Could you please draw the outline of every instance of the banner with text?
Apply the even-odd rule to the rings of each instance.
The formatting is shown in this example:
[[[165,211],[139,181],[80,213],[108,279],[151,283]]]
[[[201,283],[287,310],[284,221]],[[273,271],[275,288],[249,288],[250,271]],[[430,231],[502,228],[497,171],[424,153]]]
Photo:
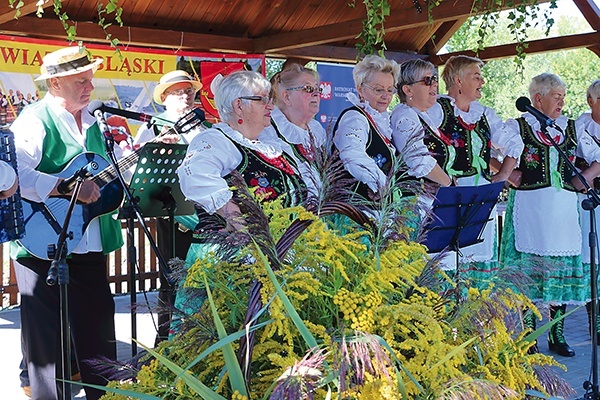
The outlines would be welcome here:
[[[352,73],[354,65],[349,65],[326,63],[319,62],[317,65],[317,70],[320,76],[320,85],[323,91],[321,95],[320,110],[316,117],[328,133],[331,134],[338,117],[343,110],[351,106],[351,104],[346,97],[347,93],[352,92],[356,93]]]
[[[128,47],[120,49],[120,55],[108,46],[103,46],[88,44],[87,48],[94,57],[101,56],[104,60],[94,77],[94,87],[93,98],[105,102],[108,106],[148,114],[157,114],[164,111],[164,107],[153,102],[153,91],[162,75],[176,69],[184,70],[201,81],[203,86],[196,99],[197,106],[203,109],[209,121],[214,122],[217,116],[214,107],[214,98],[209,84],[218,73],[225,75],[235,70],[243,68],[265,74],[265,55],[243,55],[147,49]],[[70,45],[66,42],[34,40],[16,37],[0,35],[0,124],[11,123],[23,107],[42,98],[47,90],[46,81],[34,81],[40,74],[43,55]],[[135,134],[140,123],[135,121],[127,121],[126,129]]]

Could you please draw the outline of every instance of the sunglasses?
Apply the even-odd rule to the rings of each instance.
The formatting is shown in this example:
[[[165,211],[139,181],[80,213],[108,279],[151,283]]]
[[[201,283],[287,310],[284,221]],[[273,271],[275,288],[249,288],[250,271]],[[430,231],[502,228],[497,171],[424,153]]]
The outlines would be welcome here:
[[[189,88],[181,89],[165,92],[166,95],[173,95],[180,96],[185,94],[186,95],[191,95],[196,93],[196,89],[192,87]]]
[[[252,96],[242,96],[237,98],[240,99],[254,101],[258,101],[264,103],[265,105],[271,103],[272,103],[273,99],[271,97],[267,96],[254,95]]]
[[[285,90],[292,91],[303,91],[310,94],[317,92],[321,94],[323,90],[320,86],[303,85],[303,86],[294,87],[285,89]]]
[[[365,86],[369,88],[378,96],[387,95],[392,96],[397,92],[396,88],[391,87],[387,89],[381,88],[375,88],[369,85],[365,84],[362,85]]]
[[[433,75],[434,76],[427,76],[418,81],[407,83],[407,85],[410,85],[418,83],[422,83],[427,86],[432,86],[434,82],[435,83],[438,83],[439,80],[437,76]]]

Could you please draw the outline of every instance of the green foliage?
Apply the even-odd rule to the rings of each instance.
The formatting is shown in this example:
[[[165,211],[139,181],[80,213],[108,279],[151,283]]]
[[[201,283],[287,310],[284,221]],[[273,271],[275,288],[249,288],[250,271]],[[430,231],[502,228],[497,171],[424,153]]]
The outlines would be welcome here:
[[[600,76],[600,60],[596,54],[586,49],[577,49],[537,54],[531,54],[522,62],[522,73],[515,73],[515,61],[511,59],[490,60],[483,68],[483,74],[486,82],[482,89],[482,95],[481,103],[494,109],[502,119],[519,117],[520,113],[515,107],[515,99],[521,96],[528,96],[528,85],[533,77],[543,72],[549,72],[557,74],[567,84],[567,95],[563,112],[568,118],[576,118],[588,109],[586,98],[586,91],[589,84]],[[469,49],[476,45],[478,38],[476,31],[473,27],[477,27],[477,18],[472,18],[458,30],[446,46],[449,52],[454,52]],[[586,24],[582,18],[576,19],[570,17],[559,17],[553,26],[550,35],[564,35],[578,33]],[[512,21],[508,18],[508,13],[503,13],[498,21],[499,27],[495,32],[493,36],[489,36],[483,44],[487,47],[511,42],[511,38],[508,32],[504,27]],[[545,27],[530,28],[528,33],[529,39],[543,38],[546,34]],[[440,86],[440,92],[444,94],[444,89]]]
[[[359,39],[356,45],[358,52],[357,58],[361,58],[366,55],[378,53],[383,56],[386,49],[384,38],[385,32],[384,23],[386,17],[390,15],[390,5],[388,0],[362,0],[366,10],[366,17],[363,23],[362,32],[355,38]],[[355,0],[351,0],[350,7],[355,7]]]

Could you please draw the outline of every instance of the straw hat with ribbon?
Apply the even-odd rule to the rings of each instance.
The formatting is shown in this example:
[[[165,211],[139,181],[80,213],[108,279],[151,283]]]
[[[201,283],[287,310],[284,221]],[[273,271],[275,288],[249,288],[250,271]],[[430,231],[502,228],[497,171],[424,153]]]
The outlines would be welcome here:
[[[160,78],[159,83],[154,89],[153,96],[154,101],[158,104],[163,104],[162,96],[168,88],[178,83],[182,83],[183,82],[191,84],[193,88],[197,91],[202,88],[202,83],[197,80],[193,79],[186,71],[180,70],[176,70],[168,73],[164,75]]]
[[[76,46],[59,49],[43,57],[43,62],[41,68],[41,75],[35,79],[36,81],[56,77],[60,77],[77,74],[91,69],[95,72],[100,64],[104,61],[99,57],[90,59],[85,48]]]

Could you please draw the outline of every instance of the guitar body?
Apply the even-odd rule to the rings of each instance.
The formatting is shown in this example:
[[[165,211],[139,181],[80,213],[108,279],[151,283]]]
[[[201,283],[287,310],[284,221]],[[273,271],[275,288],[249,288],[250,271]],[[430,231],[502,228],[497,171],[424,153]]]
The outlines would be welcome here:
[[[117,178],[106,182],[94,178],[108,168],[113,168],[106,160],[97,154],[87,152],[77,156],[60,172],[54,175],[66,179],[91,162],[95,162],[99,166],[92,171],[92,178],[100,187],[101,196],[96,202],[88,204],[75,204],[69,224],[67,239],[67,254],[74,250],[81,240],[90,222],[97,217],[113,212],[121,205],[123,198],[123,190]],[[66,216],[70,201],[70,196],[48,198],[45,203],[34,202],[26,199],[22,199],[26,235],[17,241],[23,246],[34,256],[41,259],[49,260],[47,252],[48,245],[56,244]]]

